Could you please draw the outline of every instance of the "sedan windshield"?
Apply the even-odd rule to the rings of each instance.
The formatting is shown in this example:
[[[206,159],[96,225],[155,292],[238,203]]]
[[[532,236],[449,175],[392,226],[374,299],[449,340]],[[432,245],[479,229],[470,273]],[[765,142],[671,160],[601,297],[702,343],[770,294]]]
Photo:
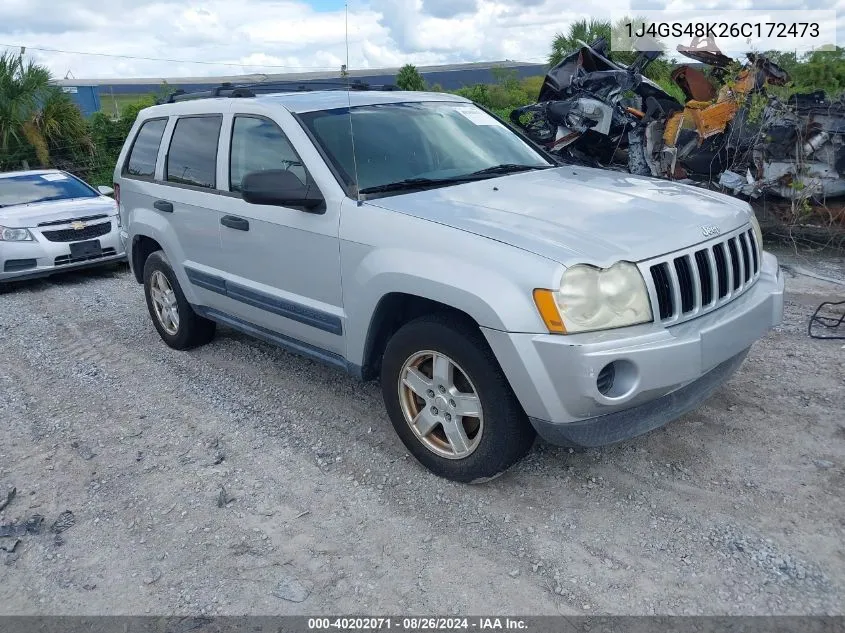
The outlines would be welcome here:
[[[483,179],[526,170],[549,168],[553,164],[501,122],[473,104],[458,102],[420,102],[371,105],[301,114],[300,118],[319,144],[347,185],[363,194],[372,193],[399,192]]]
[[[60,200],[98,197],[98,193],[83,182],[67,174],[54,172],[53,173],[25,174],[14,176],[0,177],[0,207],[4,207]]]

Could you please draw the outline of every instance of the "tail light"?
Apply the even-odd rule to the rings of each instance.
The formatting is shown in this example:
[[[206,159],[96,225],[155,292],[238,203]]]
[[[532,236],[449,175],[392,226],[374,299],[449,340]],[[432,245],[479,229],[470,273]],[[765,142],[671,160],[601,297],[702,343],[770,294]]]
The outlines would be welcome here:
[[[122,216],[122,210],[120,206],[120,184],[116,183],[113,183],[113,187],[114,191],[113,197],[117,206],[118,211],[117,220],[117,225],[120,229],[124,224]]]

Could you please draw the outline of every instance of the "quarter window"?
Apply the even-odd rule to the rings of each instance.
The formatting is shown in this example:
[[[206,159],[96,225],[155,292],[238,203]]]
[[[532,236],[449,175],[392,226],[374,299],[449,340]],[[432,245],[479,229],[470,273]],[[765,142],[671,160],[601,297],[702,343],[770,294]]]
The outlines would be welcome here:
[[[178,118],[172,137],[168,153],[165,179],[169,182],[214,189],[216,185],[216,167],[218,143],[222,119],[219,115]]]
[[[307,175],[303,164],[285,135],[277,125],[266,119],[247,116],[236,116],[234,120],[230,160],[230,191],[239,192],[244,176],[252,172],[285,169],[296,175],[302,183],[306,184]]]
[[[129,175],[143,177],[154,177],[160,143],[167,123],[167,119],[157,119],[145,122],[141,127],[136,137],[131,150],[125,171]]]

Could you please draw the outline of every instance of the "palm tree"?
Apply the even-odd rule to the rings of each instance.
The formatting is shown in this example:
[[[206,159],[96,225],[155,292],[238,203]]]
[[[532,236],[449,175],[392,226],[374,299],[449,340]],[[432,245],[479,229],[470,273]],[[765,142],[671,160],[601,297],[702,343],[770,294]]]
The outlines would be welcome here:
[[[4,52],[0,57],[0,168],[18,167],[25,162],[34,161],[45,167],[52,164],[52,159],[80,153],[90,154],[93,150],[86,123],[81,113],[72,100],[57,87],[52,85],[49,71],[31,60],[25,62],[22,56]]]
[[[591,20],[581,19],[570,24],[566,34],[558,33],[553,41],[552,48],[549,58],[549,64],[554,67],[567,56],[581,47],[579,40],[589,44],[600,37],[605,37],[609,43],[611,34],[611,25],[609,21],[590,19]]]
[[[553,67],[582,46],[581,42],[588,44],[603,36],[610,45],[612,36],[612,22],[593,19],[589,20],[581,19],[570,24],[566,34],[558,33],[552,43],[552,48],[549,58],[549,64]],[[644,74],[648,77],[664,84],[664,88],[675,94],[677,87],[673,88],[669,78],[672,66],[662,52],[646,69]],[[629,50],[614,50],[608,53],[609,58],[614,61],[626,65],[630,64],[637,58],[637,53]],[[642,22],[642,18],[623,18],[616,23],[616,32],[621,34],[623,23],[631,21],[635,23]],[[680,95],[679,90],[676,95]]]

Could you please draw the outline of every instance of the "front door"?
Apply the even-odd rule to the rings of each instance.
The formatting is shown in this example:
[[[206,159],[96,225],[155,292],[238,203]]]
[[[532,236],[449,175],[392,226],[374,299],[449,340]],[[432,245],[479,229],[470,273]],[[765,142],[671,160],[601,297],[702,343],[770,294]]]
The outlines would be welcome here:
[[[292,208],[249,204],[240,197],[240,187],[245,175],[251,172],[283,168],[293,173],[305,184],[311,177],[287,137],[275,122],[259,115],[235,115],[232,119],[228,171],[230,195],[226,201],[227,212],[221,220],[220,231],[229,310],[244,321],[281,335],[293,345],[313,354],[341,362],[345,352],[338,235],[339,209],[334,204],[318,213]]]

